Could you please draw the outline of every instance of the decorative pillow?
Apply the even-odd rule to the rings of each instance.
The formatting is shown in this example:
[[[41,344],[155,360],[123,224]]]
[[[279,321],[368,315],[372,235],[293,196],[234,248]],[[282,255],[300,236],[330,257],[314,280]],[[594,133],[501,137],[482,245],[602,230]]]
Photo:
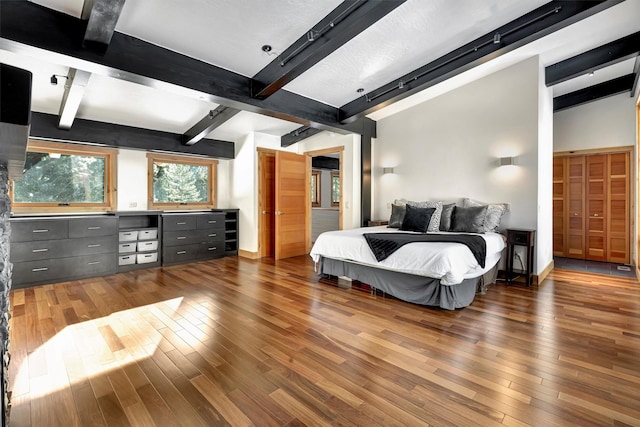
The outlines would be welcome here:
[[[470,207],[487,206],[487,211],[483,226],[485,232],[494,232],[500,224],[502,216],[509,210],[509,204],[505,203],[484,203],[468,198],[463,198],[463,207]]]
[[[457,232],[461,232],[484,233],[484,229],[483,225],[487,212],[487,205],[474,207],[465,207],[455,206],[452,218],[452,227],[451,231]]]
[[[454,202],[450,204],[443,204],[442,214],[441,216],[439,228],[440,231],[450,231],[452,224],[452,216],[454,209],[456,205]]]
[[[406,208],[404,204],[392,204],[392,210],[388,226],[390,228],[401,228],[406,212]]]
[[[421,208],[412,206],[407,204],[406,207],[406,211],[402,225],[399,229],[406,231],[413,231],[425,233],[428,231],[428,227],[433,214],[435,212],[435,208]]]
[[[398,199],[393,202],[399,204],[403,204],[410,205],[415,207],[424,208],[436,208],[431,218],[428,229],[429,232],[435,232],[439,231],[441,214],[442,214],[442,205],[443,205],[441,201],[423,201],[425,202],[408,201],[405,199]]]

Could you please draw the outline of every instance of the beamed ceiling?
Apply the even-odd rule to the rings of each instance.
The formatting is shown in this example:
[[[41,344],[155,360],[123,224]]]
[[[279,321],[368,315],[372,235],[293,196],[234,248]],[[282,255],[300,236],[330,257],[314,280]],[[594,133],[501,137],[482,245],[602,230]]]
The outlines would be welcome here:
[[[154,148],[154,139],[166,149],[223,157],[233,156],[232,143],[255,131],[280,137],[285,147],[323,131],[375,135],[375,121],[538,54],[546,70],[546,84],[553,88],[556,111],[618,93],[637,94],[640,63],[640,0],[570,1],[518,0],[387,0],[383,1],[295,0],[283,1],[223,0],[68,0],[4,1],[0,1],[0,61],[33,72],[32,109],[35,113],[32,126],[33,136],[88,141],[99,129],[103,143],[126,147],[124,135],[137,138],[136,148]],[[58,86],[50,83],[51,75],[58,75]]]

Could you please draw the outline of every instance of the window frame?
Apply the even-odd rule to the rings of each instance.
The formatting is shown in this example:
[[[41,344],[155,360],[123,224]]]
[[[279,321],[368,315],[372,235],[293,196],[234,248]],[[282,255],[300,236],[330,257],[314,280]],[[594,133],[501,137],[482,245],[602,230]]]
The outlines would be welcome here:
[[[340,204],[342,189],[341,175],[339,171],[331,171],[331,207],[340,206]],[[337,177],[339,184],[339,188],[338,201],[334,201],[333,182],[335,177],[336,179]]]
[[[315,176],[315,188],[311,190],[311,194],[315,192],[315,203],[312,198],[311,203],[312,207],[321,207],[321,182],[322,174],[320,170],[312,170],[311,177]]]
[[[214,209],[217,205],[217,193],[216,189],[217,181],[217,170],[218,160],[208,158],[148,152],[147,157],[148,161],[147,174],[148,209],[171,210],[191,210]],[[203,166],[209,167],[209,179],[208,181],[209,189],[208,195],[210,200],[206,202],[193,202],[186,204],[171,202],[154,202],[153,181],[153,165],[155,161],[167,163],[173,163]]]
[[[64,143],[29,139],[26,152],[57,153],[67,155],[101,157],[105,158],[104,195],[103,203],[70,203],[66,206],[51,202],[43,203],[20,203],[14,201],[14,179],[10,180],[9,195],[12,202],[12,212],[17,213],[54,213],[77,212],[109,212],[117,210],[116,183],[117,177],[116,170],[118,149],[100,147],[75,143]]]

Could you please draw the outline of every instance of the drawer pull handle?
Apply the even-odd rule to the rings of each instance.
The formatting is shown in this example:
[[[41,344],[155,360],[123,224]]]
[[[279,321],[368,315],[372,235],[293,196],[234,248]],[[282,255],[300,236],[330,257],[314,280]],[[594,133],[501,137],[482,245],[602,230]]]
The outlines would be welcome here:
[[[40,268],[36,268],[32,269],[32,272],[37,272],[48,271],[48,268],[47,267],[44,267]]]
[[[87,228],[89,230],[99,230],[102,228],[99,226],[92,226]]]
[[[208,249],[209,251],[213,251],[217,249],[217,247],[209,247]]]
[[[90,244],[86,246],[89,248],[101,247],[101,244]]]
[[[186,236],[180,236],[176,237],[176,240],[182,240],[186,239]]]
[[[208,223],[211,224],[218,222],[215,220],[209,220]]]
[[[178,222],[175,224],[180,225],[185,225],[188,223],[184,222]]]
[[[188,252],[184,251],[177,251],[176,254],[179,255],[185,254]]]
[[[129,232],[123,233],[124,236],[130,236],[134,234],[130,232]]]
[[[88,262],[87,265],[92,265],[101,264],[101,262],[99,261],[94,261],[92,262]]]
[[[50,231],[47,229],[36,229],[31,231],[34,233],[45,233]]]
[[[33,253],[48,252],[48,248],[44,248],[40,249],[33,249],[32,251]]]
[[[215,233],[211,233],[213,234],[209,234],[208,237],[215,237],[218,235]]]

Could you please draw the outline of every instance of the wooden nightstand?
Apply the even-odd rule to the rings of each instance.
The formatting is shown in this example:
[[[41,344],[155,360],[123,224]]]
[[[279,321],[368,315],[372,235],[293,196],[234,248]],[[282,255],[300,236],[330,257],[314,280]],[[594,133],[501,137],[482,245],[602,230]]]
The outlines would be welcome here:
[[[369,220],[367,225],[368,227],[379,226],[388,225],[389,221],[387,220]]]
[[[523,275],[527,286],[531,286],[533,282],[534,246],[535,238],[535,230],[531,229],[507,229],[507,249],[506,272],[505,271],[507,283],[511,283],[516,277]],[[520,270],[515,270],[513,264],[514,250],[515,246],[524,246],[526,249],[526,268],[524,271]]]

